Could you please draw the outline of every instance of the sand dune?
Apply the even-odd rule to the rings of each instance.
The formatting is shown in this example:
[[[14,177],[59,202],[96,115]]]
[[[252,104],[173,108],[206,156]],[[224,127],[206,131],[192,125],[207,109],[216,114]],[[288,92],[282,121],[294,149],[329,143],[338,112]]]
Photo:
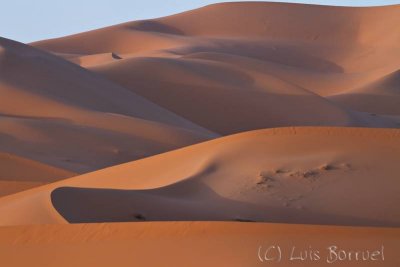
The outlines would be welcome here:
[[[185,41],[186,36],[205,37],[262,37],[274,39],[305,41],[313,41],[319,43],[329,43],[336,45],[351,43],[367,44],[371,42],[379,46],[391,44],[400,38],[400,34],[396,31],[385,32],[385,29],[396,26],[399,21],[398,13],[400,9],[398,5],[385,7],[365,8],[348,8],[278,3],[229,3],[215,4],[202,8],[158,19],[130,22],[102,29],[61,38],[36,42],[35,46],[53,51],[88,54],[109,51],[111,47],[116,48],[124,46],[117,38],[102,42],[94,43],[97,38],[102,38],[108,34],[112,34],[116,37],[133,37],[137,35],[153,34],[155,38],[175,39]],[[383,36],[387,38],[376,44],[375,39]],[[132,52],[138,44],[131,43],[131,49],[127,52]]]
[[[399,32],[391,29],[400,23],[400,6],[365,8],[350,8],[274,3],[227,3],[212,5],[195,10],[157,19],[130,22],[80,34],[32,43],[33,46],[56,53],[80,54],[73,61],[174,112],[204,127],[221,134],[228,134],[269,127],[313,125],[383,127],[398,127],[398,121],[384,116],[399,114],[397,97],[389,98],[381,89],[372,95],[354,95],[355,89],[371,85],[376,88],[375,82],[400,69]],[[224,99],[224,105],[220,104],[219,99]],[[113,54],[118,55],[118,59],[112,58]],[[372,101],[378,97],[381,101]]]
[[[192,130],[201,130],[201,128],[188,121],[181,118],[166,110],[161,108],[115,84],[94,74],[52,55],[22,44],[6,39],[1,39],[2,51],[2,90],[6,92],[10,91],[10,102],[4,102],[1,109],[1,113],[25,116],[57,117],[59,113],[64,114],[71,110],[78,109],[89,110],[131,116],[146,120],[158,122]],[[25,109],[21,108],[21,97],[26,101],[31,101],[32,105],[25,104]],[[23,77],[18,73],[25,73]],[[37,105],[42,106],[40,110]],[[49,116],[50,111],[53,116]],[[22,112],[31,112],[26,114]]]
[[[365,8],[349,8],[277,3],[255,3],[229,3],[217,4],[179,14],[157,19],[131,22],[93,31],[56,39],[42,41],[33,43],[34,46],[51,51],[82,54],[91,54],[112,52],[121,53],[143,53],[144,49],[148,54],[155,50],[165,50],[178,55],[196,52],[211,52],[209,50],[223,50],[230,53],[250,56],[291,66],[317,70],[333,70],[337,72],[359,72],[378,68],[400,66],[396,59],[399,55],[398,46],[400,35],[394,28],[399,24],[400,5],[383,7]]]
[[[87,174],[16,194],[0,200],[0,214],[8,214],[0,217],[1,225],[77,222],[139,221],[144,220],[212,220],[245,221],[380,226],[399,226],[400,220],[397,205],[399,198],[397,173],[398,167],[396,155],[400,154],[399,131],[395,130],[352,128],[281,128],[251,132],[218,139],[160,155]]]
[[[386,262],[341,262],[347,266],[400,266],[398,258],[400,215],[399,159],[400,149],[400,117],[400,5],[362,8],[255,2],[217,4],[161,18],[129,22],[69,36],[25,44],[0,37],[0,256],[3,266],[258,266],[269,263],[258,257],[259,246],[282,245],[287,253],[293,246],[310,250],[314,247],[325,251],[328,246],[337,245],[346,249],[386,249]],[[300,262],[298,266],[322,266],[324,260]],[[280,266],[296,265],[285,258]]]
[[[102,74],[114,81],[158,104],[204,127],[221,134],[228,134],[261,128],[298,125],[315,125],[389,127],[395,127],[394,123],[382,118],[356,112],[339,106],[314,93],[294,84],[281,79],[262,70],[257,70],[246,64],[229,64],[194,58],[183,58],[177,59],[152,57],[142,58],[135,57],[92,68],[95,72]],[[225,100],[222,106],[220,99]]]
[[[122,57],[115,53],[111,52],[112,53],[108,53],[89,55],[75,55],[56,53],[56,55],[60,56],[66,59],[83,67],[89,67],[111,62],[122,59]]]
[[[163,152],[218,136],[190,122],[86,70],[55,56],[7,39],[1,39],[0,66],[0,90],[2,94],[0,101],[0,131],[3,142],[0,143],[0,151],[4,151],[56,167],[79,173],[85,172]],[[59,176],[55,175],[53,182]]]
[[[400,100],[400,69],[387,75],[359,88],[357,88],[345,94],[341,94],[330,96],[330,99],[352,109],[377,114],[400,115],[400,110],[399,106]]]
[[[0,196],[9,194],[35,187],[51,182],[52,182],[77,175],[75,173],[43,164],[35,161],[23,158],[10,154],[4,153],[0,153],[0,160],[1,164],[0,175]]]

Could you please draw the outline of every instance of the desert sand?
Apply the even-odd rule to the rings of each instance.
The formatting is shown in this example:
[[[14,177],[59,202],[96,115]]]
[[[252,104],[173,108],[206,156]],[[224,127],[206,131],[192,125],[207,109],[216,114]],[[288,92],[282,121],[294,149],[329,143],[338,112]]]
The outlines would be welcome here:
[[[400,247],[400,164],[400,9],[400,5],[358,8],[259,2],[216,4],[166,17],[125,23],[69,36],[26,44],[0,37],[0,259],[5,266],[263,266],[328,266],[326,248],[335,245],[347,250],[386,250],[384,259],[360,261],[345,259],[342,266],[399,266],[400,260],[396,252]],[[258,254],[270,245],[283,246],[285,256],[294,247],[310,251],[321,250],[320,259],[267,261]]]
[[[141,265],[146,266],[281,266],[394,266],[399,266],[398,249],[400,232],[398,228],[378,228],[296,225],[257,223],[195,222],[139,222],[133,223],[50,225],[8,227],[0,228],[0,245],[2,257],[2,263],[8,266],[30,266],[38,267],[47,266],[119,266],[124,267]],[[338,261],[328,264],[327,260],[329,255],[326,248],[332,246],[332,242],[342,249],[363,248],[371,252],[381,248],[383,241],[385,261]],[[263,251],[273,245],[280,246],[283,252],[282,262],[260,262],[258,255],[259,248]],[[309,250],[312,243],[312,250],[320,250],[320,260],[289,260],[292,248],[297,247],[293,256],[297,256],[300,250]],[[275,253],[267,256],[277,257]]]

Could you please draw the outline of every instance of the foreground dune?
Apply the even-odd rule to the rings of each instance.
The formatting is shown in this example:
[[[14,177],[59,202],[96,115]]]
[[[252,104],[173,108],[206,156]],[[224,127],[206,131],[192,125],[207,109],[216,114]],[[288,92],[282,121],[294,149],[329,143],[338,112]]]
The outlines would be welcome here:
[[[397,207],[400,200],[397,157],[400,153],[400,135],[399,130],[354,128],[331,128],[298,127],[263,130],[229,136],[134,162],[116,166],[5,197],[0,200],[0,225],[82,222],[149,221],[192,220],[256,221],[296,223],[380,226],[400,226],[400,213]]]
[[[67,267],[72,266],[178,266],[249,266],[333,266],[337,265],[350,266],[379,266],[396,267],[400,264],[398,253],[400,230],[396,228],[378,228],[290,225],[280,224],[217,222],[149,222],[143,223],[52,225],[5,227],[0,227],[0,255],[4,266],[30,266],[34,267],[53,266]],[[259,257],[259,250],[262,260],[266,250],[271,246],[280,246],[282,251],[282,261],[261,261]],[[353,251],[350,261],[347,253],[346,260],[341,261],[326,248],[336,245],[340,250]],[[312,251],[312,261],[309,256],[303,261],[294,259],[302,253],[304,258],[306,251]],[[379,255],[371,258],[372,252],[383,249],[384,259]],[[272,249],[267,257],[278,257],[276,250]],[[360,252],[359,261],[355,260],[355,251]],[[364,251],[365,261],[361,260],[361,251]],[[319,251],[319,261],[315,255],[315,251]],[[293,260],[289,260],[293,249]]]

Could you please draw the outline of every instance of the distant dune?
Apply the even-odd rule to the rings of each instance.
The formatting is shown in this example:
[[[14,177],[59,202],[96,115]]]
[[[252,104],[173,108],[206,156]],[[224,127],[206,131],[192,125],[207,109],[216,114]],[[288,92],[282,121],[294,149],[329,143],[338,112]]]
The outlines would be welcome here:
[[[6,153],[0,153],[1,168],[0,175],[0,196],[6,195],[34,187],[66,178],[76,175],[76,173],[53,167],[45,164]]]
[[[356,88],[372,86],[387,75],[400,69],[399,52],[400,33],[395,29],[400,22],[400,6],[368,8],[349,8],[271,3],[228,3],[212,5],[199,9],[159,19],[131,22],[93,31],[56,39],[32,43],[36,47],[56,53],[76,54],[64,57],[105,76],[128,89],[204,127],[221,134],[229,134],[249,130],[271,127],[299,125],[318,125],[388,127],[398,127],[398,118],[385,119],[380,116],[399,114],[399,90],[392,91],[389,97],[381,90],[361,94]],[[224,99],[224,105],[220,104],[219,99]],[[370,113],[381,115],[372,117]],[[376,103],[375,98],[383,100]]]
[[[260,266],[256,251],[268,237],[289,247],[289,239],[296,246],[326,246],[333,241],[347,248],[387,246],[387,260],[379,266],[400,266],[395,251],[399,248],[400,204],[400,59],[400,5],[360,8],[260,2],[236,2],[216,4],[161,18],[130,22],[69,36],[26,44],[0,38],[0,246],[0,256],[7,266],[49,266],[57,261],[57,266],[154,266]],[[348,266],[358,266],[359,262],[351,261]],[[282,266],[293,266],[284,260]]]

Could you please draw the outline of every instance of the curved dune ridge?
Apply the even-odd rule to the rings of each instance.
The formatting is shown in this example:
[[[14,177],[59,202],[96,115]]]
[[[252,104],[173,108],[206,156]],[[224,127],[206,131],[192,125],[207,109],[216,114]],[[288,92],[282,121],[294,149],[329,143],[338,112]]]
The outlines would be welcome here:
[[[399,92],[399,33],[395,30],[399,20],[399,5],[369,8],[350,8],[274,3],[248,3],[218,4],[162,18],[130,22],[88,32],[26,45],[2,38],[0,42],[0,90],[3,96],[0,100],[0,131],[1,137],[0,150],[75,173],[83,173],[161,153],[224,135],[265,128],[292,126],[353,126],[395,128],[400,127]]]
[[[399,168],[396,155],[400,153],[400,130],[353,128],[330,128],[299,127],[295,128],[280,128],[250,132],[226,137],[129,163],[109,168],[47,185],[6,197],[0,200],[0,225],[52,223],[105,222],[193,220],[257,221],[322,224],[381,226],[400,226],[400,214],[397,207],[400,199],[397,173]]]
[[[33,46],[62,55],[74,55],[65,57],[111,80],[165,108],[219,134],[229,134],[250,130],[270,127],[316,125],[386,127],[399,127],[399,118],[390,116],[400,114],[398,102],[400,94],[398,79],[370,93],[358,88],[377,88],[383,79],[400,70],[400,33],[396,29],[400,22],[400,5],[365,8],[352,8],[276,3],[246,3],[228,3],[218,4],[158,19],[135,21],[65,37],[37,42]],[[386,87],[394,88],[388,97]],[[224,105],[220,104],[219,99],[224,99]],[[118,55],[117,59],[111,55]]]
[[[0,255],[2,266],[256,266],[268,263],[256,253],[272,245],[281,245],[285,255],[294,247],[309,251],[335,245],[347,250],[378,250],[385,251],[385,262],[345,260],[345,266],[400,266],[398,257],[400,217],[400,164],[400,86],[400,5],[377,7],[341,7],[265,2],[236,2],[216,4],[162,18],[134,21],[69,36],[25,44],[0,37]],[[322,254],[322,262],[309,259],[297,263],[302,265],[326,263]],[[280,263],[283,267],[296,265],[285,258]]]
[[[129,91],[124,88],[63,59],[26,45],[2,38],[0,42],[0,91],[2,95],[0,99],[0,150],[75,173],[82,173],[156,154],[216,137],[217,135]],[[25,176],[32,175],[28,170]]]
[[[349,93],[334,95],[330,96],[329,99],[361,111],[379,114],[400,115],[398,105],[400,102],[400,69],[366,85],[347,92]],[[385,102],[385,105],[380,104]]]

